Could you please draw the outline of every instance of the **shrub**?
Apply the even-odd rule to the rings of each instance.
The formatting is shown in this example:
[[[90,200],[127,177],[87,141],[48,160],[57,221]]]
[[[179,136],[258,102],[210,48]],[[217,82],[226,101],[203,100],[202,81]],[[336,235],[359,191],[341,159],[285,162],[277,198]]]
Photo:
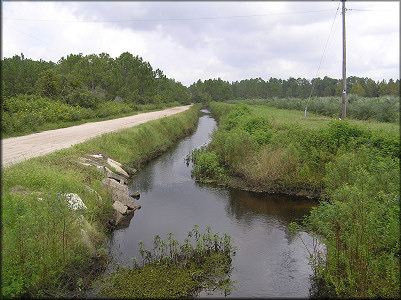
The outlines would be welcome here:
[[[112,102],[107,102],[99,104],[95,112],[96,116],[99,117],[104,117],[112,115],[116,115],[126,113],[133,111],[133,110],[128,104],[111,101]]]
[[[194,167],[191,171],[191,175],[200,181],[215,180],[220,182],[224,182],[225,176],[225,170],[220,166],[221,162],[221,158],[213,151],[206,151],[205,147],[194,150],[191,155],[193,163],[194,163]]]
[[[336,296],[345,297],[385,297],[393,298],[398,296],[400,292],[400,262],[399,257],[401,253],[399,239],[400,234],[399,181],[400,177],[397,168],[400,159],[388,157],[383,157],[370,151],[365,147],[354,153],[345,153],[339,156],[331,163],[327,165],[327,172],[325,178],[327,195],[329,202],[321,202],[320,206],[313,210],[305,221],[306,226],[321,236],[327,250],[326,255],[322,257],[314,256],[315,281],[322,281]]]
[[[101,101],[103,99],[97,94],[93,93],[89,90],[85,88],[77,88],[72,90],[69,94],[63,97],[63,102],[71,106],[78,106],[92,109],[96,108]]]

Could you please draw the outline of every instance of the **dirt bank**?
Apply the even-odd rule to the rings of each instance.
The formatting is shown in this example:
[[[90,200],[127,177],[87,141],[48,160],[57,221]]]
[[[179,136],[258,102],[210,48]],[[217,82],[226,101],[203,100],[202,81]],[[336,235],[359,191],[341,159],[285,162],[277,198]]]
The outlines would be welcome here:
[[[151,120],[154,120],[162,117],[169,116],[179,113],[188,109],[191,105],[186,106],[175,107],[160,111],[150,112],[122,118],[97,122],[88,123],[76,126],[37,133],[19,137],[6,138],[2,140],[2,167],[6,167],[30,158],[39,156],[77,144],[102,134],[111,132],[141,124]]]

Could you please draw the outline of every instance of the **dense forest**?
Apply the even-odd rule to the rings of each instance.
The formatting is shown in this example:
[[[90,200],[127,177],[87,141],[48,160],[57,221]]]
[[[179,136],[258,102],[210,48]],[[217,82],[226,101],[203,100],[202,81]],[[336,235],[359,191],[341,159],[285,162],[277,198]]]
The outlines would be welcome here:
[[[221,79],[211,79],[203,81],[199,80],[191,85],[189,89],[191,96],[192,102],[223,101],[233,99],[266,98],[308,98],[310,95],[314,97],[341,96],[342,90],[342,80],[330,78],[326,76],[323,79],[319,78],[315,78],[310,81],[304,78],[300,78],[296,79],[292,77],[286,80],[271,78],[267,81],[260,78],[247,79],[230,83]],[[363,78],[352,76],[347,78],[347,93],[364,97],[377,97],[389,95],[400,95],[400,81],[391,79],[387,82],[384,80],[376,82],[369,78]]]
[[[178,102],[187,105],[190,101],[186,88],[180,83],[166,77],[160,69],[153,70],[150,64],[138,56],[134,56],[128,52],[124,52],[118,57],[114,59],[104,52],[99,55],[93,54],[84,56],[80,54],[72,54],[61,58],[57,63],[42,61],[35,61],[16,55],[11,58],[5,58],[2,62],[2,93],[5,98],[16,96],[20,94],[32,94],[53,99],[72,105],[78,105],[82,107],[92,108],[101,102],[113,101],[129,103],[144,104],[162,102]]]
[[[308,98],[311,93],[314,97],[341,96],[342,88],[342,80],[328,77],[308,79],[291,77],[287,80],[272,78],[266,81],[261,78],[246,79],[229,83],[221,79],[198,80],[187,88],[180,83],[166,77],[160,69],[153,70],[151,65],[138,56],[134,56],[128,52],[124,52],[118,57],[114,59],[105,53],[88,55],[72,54],[61,58],[57,63],[25,59],[23,54],[3,59],[1,63],[2,73],[2,97],[7,98],[20,94],[37,95],[61,101],[68,104],[91,108],[102,102],[115,101],[119,102],[142,104],[178,102],[184,104],[192,102],[223,101],[235,99],[264,98]],[[348,94],[366,97],[376,97],[400,94],[400,79],[377,82],[369,78],[350,76],[347,80]]]

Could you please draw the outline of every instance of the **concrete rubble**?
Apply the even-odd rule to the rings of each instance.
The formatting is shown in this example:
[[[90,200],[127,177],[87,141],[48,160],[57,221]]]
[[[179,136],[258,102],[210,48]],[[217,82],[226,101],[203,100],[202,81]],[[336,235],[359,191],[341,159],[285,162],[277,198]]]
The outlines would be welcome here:
[[[102,183],[113,200],[113,207],[115,211],[115,219],[112,223],[116,226],[122,225],[129,222],[133,215],[135,210],[140,209],[140,205],[135,206],[132,197],[139,199],[139,191],[130,196],[129,190],[127,184],[130,175],[123,169],[122,164],[109,158],[103,157],[102,154],[96,154],[85,157],[80,157],[77,162],[86,166],[95,166],[97,170],[106,175],[107,177],[102,180]],[[128,171],[132,175],[137,171],[134,169]],[[114,173],[111,169],[115,170]]]

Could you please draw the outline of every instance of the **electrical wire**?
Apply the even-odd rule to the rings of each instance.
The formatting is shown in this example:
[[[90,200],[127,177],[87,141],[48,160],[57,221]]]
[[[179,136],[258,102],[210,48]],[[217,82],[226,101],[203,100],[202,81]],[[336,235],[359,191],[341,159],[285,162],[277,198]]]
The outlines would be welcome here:
[[[205,20],[211,20],[226,19],[243,18],[262,17],[280,15],[288,15],[301,14],[323,12],[327,11],[331,11],[334,9],[325,9],[323,10],[306,11],[298,12],[292,12],[272,13],[257,15],[248,15],[213,17],[207,17],[185,18],[178,18],[156,19],[139,19],[117,20],[58,20],[24,19],[17,19],[3,18],[3,20],[14,21],[25,21],[46,22],[65,22],[88,23],[111,23],[134,22],[152,22],[175,21],[182,21]]]
[[[330,39],[333,29],[334,24],[337,17],[340,5],[340,3],[337,8],[336,13],[333,20],[330,30],[328,38],[327,38],[325,46],[319,64],[316,74],[315,78],[317,78],[318,74],[320,70],[324,55],[326,51],[328,43]],[[307,114],[308,103],[312,95],[315,85],[315,83],[312,83],[311,91],[307,100],[304,117],[305,119]]]
[[[45,41],[39,39],[13,26],[10,26],[8,23],[7,26],[12,28],[17,31],[18,31],[23,34],[31,38],[43,43],[47,44],[52,47],[60,51],[60,53],[64,53],[64,50],[61,49]]]

